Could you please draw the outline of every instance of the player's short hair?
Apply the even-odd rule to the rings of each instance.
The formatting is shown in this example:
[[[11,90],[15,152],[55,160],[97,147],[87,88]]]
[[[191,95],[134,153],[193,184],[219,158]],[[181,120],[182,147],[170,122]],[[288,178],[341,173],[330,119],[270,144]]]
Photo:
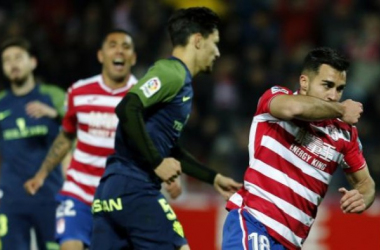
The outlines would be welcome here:
[[[115,33],[122,33],[131,37],[132,41],[134,40],[132,34],[128,31],[123,29],[117,28],[118,29],[113,29],[107,32],[104,36],[102,40],[101,39],[100,48],[101,48],[109,35]]]
[[[343,55],[338,53],[336,50],[326,47],[322,47],[311,50],[305,58],[303,63],[302,72],[312,72],[317,74],[319,71],[319,69],[322,64],[326,64],[330,66],[339,71],[347,71],[350,65],[350,63]]]
[[[171,41],[174,46],[185,46],[188,42],[189,37],[193,34],[199,33],[205,38],[206,38],[217,29],[220,22],[220,19],[217,14],[210,9],[205,7],[191,7],[193,8],[181,9],[177,10],[170,18],[168,22],[168,29]]]
[[[0,46],[1,56],[3,53],[7,48],[15,46],[21,48],[27,52],[30,56],[33,56],[34,54],[33,50],[32,52],[32,47],[30,42],[27,40],[23,38],[19,37],[11,37],[13,38],[9,38],[2,42]]]

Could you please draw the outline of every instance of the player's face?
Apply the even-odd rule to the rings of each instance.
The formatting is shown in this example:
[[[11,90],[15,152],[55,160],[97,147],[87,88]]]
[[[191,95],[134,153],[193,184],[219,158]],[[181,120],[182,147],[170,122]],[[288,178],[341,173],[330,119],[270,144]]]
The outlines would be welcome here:
[[[207,38],[203,38],[203,43],[201,44],[200,57],[199,63],[200,71],[202,72],[209,73],[212,71],[215,60],[220,56],[220,54],[218,46],[219,38],[219,34],[218,30],[214,30],[214,32],[210,34]]]
[[[122,33],[110,33],[107,37],[102,46],[101,50],[98,51],[98,57],[99,61],[103,64],[103,72],[112,80],[116,82],[124,82],[129,75],[131,67],[135,64],[136,60],[136,55],[134,51],[134,45],[132,39],[129,35]]]
[[[28,52],[22,48],[17,46],[10,46],[3,51],[2,56],[2,62],[4,75],[8,78],[11,83],[21,86],[27,79],[32,73],[36,66],[36,60],[34,57],[30,56]]]
[[[314,96],[327,101],[338,101],[342,98],[343,91],[346,85],[346,71],[341,72],[326,64],[322,64],[319,69],[318,74],[311,76],[301,75],[300,79],[301,81],[301,93],[303,90],[306,95]]]

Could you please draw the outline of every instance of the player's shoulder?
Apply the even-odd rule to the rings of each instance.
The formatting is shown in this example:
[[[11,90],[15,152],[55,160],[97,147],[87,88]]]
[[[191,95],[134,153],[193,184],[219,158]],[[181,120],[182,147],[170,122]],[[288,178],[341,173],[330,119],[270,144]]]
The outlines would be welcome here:
[[[186,69],[183,63],[182,63],[178,60],[173,58],[169,58],[167,59],[162,59],[156,62],[151,68],[148,72],[148,74],[153,75],[151,76],[156,75],[158,77],[163,81],[184,81],[186,77]]]
[[[82,79],[79,80],[73,83],[70,88],[72,90],[79,89],[84,87],[88,87],[88,85],[95,84],[100,84],[98,83],[102,81],[101,75],[99,74],[94,76]]]
[[[268,94],[272,95],[279,94],[293,94],[293,92],[289,89],[286,87],[284,87],[279,85],[275,85],[270,88],[266,90],[264,94]]]
[[[57,86],[53,84],[47,83],[40,83],[38,84],[40,92],[43,93],[59,95],[63,94],[64,96],[65,91],[60,87]]]

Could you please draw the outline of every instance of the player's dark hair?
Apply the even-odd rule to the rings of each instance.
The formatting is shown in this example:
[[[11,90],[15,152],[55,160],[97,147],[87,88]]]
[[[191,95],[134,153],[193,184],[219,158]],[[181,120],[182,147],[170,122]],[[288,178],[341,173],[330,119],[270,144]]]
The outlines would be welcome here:
[[[27,52],[31,57],[34,53],[32,50],[32,48],[31,43],[27,40],[23,38],[19,37],[11,37],[13,38],[9,38],[2,42],[0,46],[1,56],[3,53],[7,48],[15,46],[21,48]]]
[[[342,55],[340,54],[336,51],[330,48],[326,47],[320,47],[322,48],[318,48],[311,50],[305,58],[303,65],[302,72],[308,71],[311,72],[318,73],[319,69],[322,64],[326,64],[330,66],[339,71],[347,71],[350,65],[349,61]]]
[[[191,7],[193,8],[181,9],[177,10],[170,18],[168,22],[168,29],[169,33],[173,46],[183,46],[187,44],[189,38],[191,34],[199,33],[205,38],[206,38],[217,29],[219,24],[220,20],[217,14],[208,8],[204,7]]]
[[[113,29],[109,31],[104,35],[104,36],[102,40],[101,39],[100,48],[101,48],[109,35],[115,33],[122,33],[131,37],[133,42],[133,37],[131,33],[123,29]]]

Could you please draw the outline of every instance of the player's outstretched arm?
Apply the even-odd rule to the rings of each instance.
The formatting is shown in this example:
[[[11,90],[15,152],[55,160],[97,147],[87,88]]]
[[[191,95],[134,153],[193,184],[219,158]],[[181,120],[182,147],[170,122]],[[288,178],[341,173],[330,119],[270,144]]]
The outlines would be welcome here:
[[[375,183],[369,173],[367,165],[366,167],[354,173],[346,174],[347,179],[354,189],[348,190],[344,188],[339,188],[339,192],[343,195],[340,201],[342,211],[345,213],[361,213],[371,206],[375,198]]]
[[[116,107],[116,113],[119,119],[120,124],[128,140],[133,143],[136,150],[137,150],[147,163],[161,180],[169,184],[175,180],[181,173],[181,166],[179,162],[173,158],[162,158],[155,146],[146,130],[143,118],[144,107],[139,97],[133,93],[128,93]]]
[[[240,188],[242,187],[242,184],[237,182],[230,178],[224,176],[205,166],[199,162],[188,152],[183,148],[178,145],[172,149],[172,156],[181,162],[183,172],[199,180],[213,185],[218,192],[226,199],[227,199]]]
[[[43,162],[39,170],[35,175],[35,176],[24,183],[24,187],[27,193],[34,195],[39,189],[43,185],[44,181],[49,174],[53,169],[59,165],[59,164],[70,150],[74,141],[75,135],[69,134],[61,131],[59,135],[57,136]]]
[[[227,200],[236,192],[242,187],[242,184],[235,181],[232,178],[226,177],[220,174],[217,174],[214,181],[214,184],[213,184],[216,190]]]
[[[348,123],[353,124],[357,123],[363,110],[362,104],[349,99],[342,102],[338,102],[326,101],[315,97],[302,95],[276,95],[270,103],[270,113],[275,117],[286,120],[297,119],[308,121],[315,121],[328,119],[339,118]]]

